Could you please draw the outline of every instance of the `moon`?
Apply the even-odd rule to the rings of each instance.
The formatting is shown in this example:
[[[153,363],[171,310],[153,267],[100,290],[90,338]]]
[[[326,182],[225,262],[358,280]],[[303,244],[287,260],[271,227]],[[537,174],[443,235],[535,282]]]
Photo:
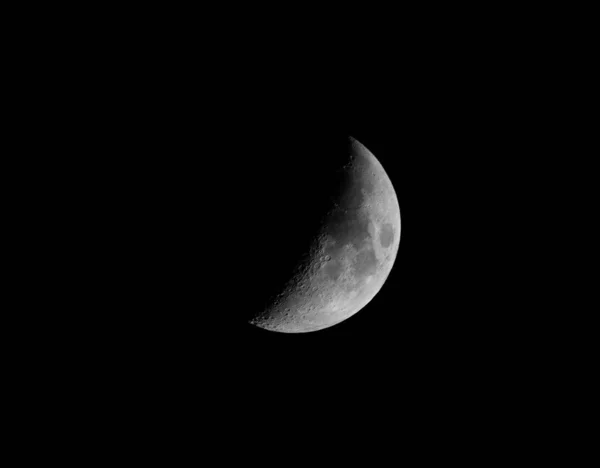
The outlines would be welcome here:
[[[399,246],[401,227],[399,203],[393,186],[383,167],[371,152],[355,139],[349,137],[346,162],[339,170],[343,183],[330,208],[323,218],[317,235],[304,258],[300,260],[291,278],[265,308],[249,320],[252,325],[271,331],[285,333],[304,333],[325,329],[350,318],[367,305],[383,286],[395,261]]]

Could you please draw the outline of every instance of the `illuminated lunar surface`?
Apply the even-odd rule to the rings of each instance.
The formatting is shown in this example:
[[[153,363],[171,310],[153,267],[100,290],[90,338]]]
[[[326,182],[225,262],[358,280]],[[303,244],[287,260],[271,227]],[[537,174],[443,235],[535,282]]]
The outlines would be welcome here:
[[[390,179],[377,159],[361,143],[349,138],[347,163],[342,169],[345,183],[337,201],[323,220],[320,231],[304,260],[300,261],[295,273],[277,297],[260,313],[250,320],[252,324],[270,331],[288,333],[300,333],[320,330],[344,321],[355,314],[368,304],[382,287],[388,276],[395,260],[399,245],[401,224],[398,200]]]

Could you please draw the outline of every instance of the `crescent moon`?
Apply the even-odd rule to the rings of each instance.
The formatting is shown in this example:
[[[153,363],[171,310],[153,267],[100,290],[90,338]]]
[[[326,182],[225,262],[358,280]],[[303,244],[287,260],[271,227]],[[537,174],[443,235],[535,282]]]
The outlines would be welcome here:
[[[305,259],[301,261],[292,277],[282,290],[265,309],[251,319],[250,323],[263,329],[285,333],[302,333],[315,331],[330,327],[351,317],[366,306],[380,290],[385,282],[396,259],[400,240],[401,224],[399,204],[393,185],[381,164],[369,150],[353,138],[349,138],[348,155],[345,165],[340,168],[345,182],[340,195],[322,221],[320,230]]]

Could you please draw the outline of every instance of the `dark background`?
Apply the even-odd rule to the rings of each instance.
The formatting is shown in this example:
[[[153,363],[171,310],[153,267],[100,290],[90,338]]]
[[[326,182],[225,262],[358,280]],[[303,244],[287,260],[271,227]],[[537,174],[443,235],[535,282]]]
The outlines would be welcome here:
[[[122,432],[124,446],[148,433],[175,433],[178,444],[191,439],[201,457],[214,446],[220,457],[277,454],[314,457],[315,446],[353,457],[374,438],[368,461],[389,447],[398,458],[415,446],[418,457],[473,454],[498,441],[485,455],[496,456],[512,445],[529,447],[540,423],[554,430],[563,388],[577,381],[556,372],[557,367],[576,368],[563,325],[575,307],[554,301],[564,286],[550,282],[539,270],[555,273],[555,251],[563,241],[553,232],[578,202],[563,198],[582,171],[564,177],[562,169],[577,151],[561,124],[578,113],[560,109],[560,101],[590,103],[576,94],[581,76],[576,63],[593,63],[574,39],[589,44],[583,27],[574,35],[543,8],[497,8],[487,11],[470,6],[411,5],[370,17],[363,4],[355,11],[296,8],[290,14],[248,3],[247,12],[228,4],[224,13],[176,11],[170,18],[163,6],[92,10],[30,7],[7,33],[7,75],[6,96],[18,102],[5,131],[18,141],[12,149],[23,173],[4,172],[9,188],[6,205],[20,213],[15,226],[9,219],[5,230],[18,232],[23,245],[4,246],[19,259],[19,269],[8,274],[19,283],[15,308],[18,327],[5,326],[8,360],[20,375],[6,382],[27,400],[15,406],[24,425],[38,431],[42,419],[55,435],[62,422],[89,440],[89,424],[98,428],[102,445]],[[277,289],[312,233],[313,222],[335,188],[336,142],[353,135],[380,159],[396,190],[403,218],[399,254],[387,282],[367,307],[343,323],[316,333],[293,335],[266,332],[244,324],[247,313],[263,306],[265,295]],[[575,256],[568,241],[565,257]]]
[[[301,453],[335,434],[323,421],[340,421],[350,433],[375,431],[378,445],[394,447],[418,439],[426,454],[438,450],[430,435],[474,446],[473,439],[457,430],[463,424],[488,437],[480,428],[507,417],[510,435],[544,393],[527,385],[541,370],[555,366],[542,339],[559,343],[560,335],[545,332],[549,311],[539,306],[539,296],[553,297],[548,285],[534,295],[537,236],[527,232],[527,221],[549,202],[532,181],[543,179],[550,152],[540,154],[539,141],[554,141],[535,119],[553,106],[553,92],[544,90],[545,75],[532,73],[545,37],[507,44],[514,31],[503,23],[486,35],[490,18],[477,18],[468,29],[446,17],[446,13],[429,6],[419,22],[409,15],[390,16],[390,24],[371,22],[381,35],[363,31],[362,22],[331,21],[344,27],[345,33],[306,48],[307,28],[292,41],[279,41],[279,33],[218,34],[205,25],[212,19],[183,28],[178,17],[172,32],[165,24],[115,14],[95,31],[86,20],[51,33],[58,41],[34,40],[31,53],[20,55],[34,69],[23,73],[22,114],[34,121],[21,141],[25,180],[41,181],[24,216],[35,221],[24,237],[35,261],[22,263],[38,281],[21,296],[40,302],[22,314],[24,339],[11,352],[33,356],[22,372],[36,377],[34,401],[53,392],[113,417],[109,431],[127,415],[143,424],[161,420],[156,408],[188,419],[180,428],[201,427],[229,444],[232,433],[253,447],[270,447],[272,436],[288,452]],[[386,283],[368,306],[343,323],[319,332],[293,335],[268,332],[246,325],[247,314],[262,307],[268,294],[276,291],[313,234],[314,223],[338,184],[331,172],[340,158],[339,142],[353,135],[379,159],[395,187],[401,209],[402,231],[398,256]],[[299,427],[303,437],[291,439],[282,427]],[[277,415],[266,432],[259,426],[270,414]],[[354,439],[344,439],[344,451],[354,454]]]
[[[51,168],[69,183],[55,183],[65,202],[53,211],[52,225],[71,253],[61,291],[68,292],[64,312],[51,319],[69,338],[64,348],[72,355],[128,373],[161,372],[193,378],[199,373],[249,386],[259,373],[264,382],[275,382],[287,375],[309,382],[340,373],[367,386],[371,374],[393,380],[404,373],[403,382],[426,382],[429,389],[458,378],[483,379],[522,343],[526,333],[521,313],[502,294],[516,285],[499,261],[507,249],[498,232],[517,237],[520,225],[510,220],[502,199],[511,197],[511,183],[504,179],[507,170],[517,173],[525,147],[519,145],[519,135],[526,131],[527,101],[517,103],[513,84],[528,85],[502,66],[494,41],[478,43],[471,37],[455,37],[452,43],[414,29],[401,48],[388,41],[344,52],[333,47],[312,55],[287,45],[265,51],[264,45],[218,42],[164,48],[162,40],[122,40],[78,43],[76,53],[54,56],[43,70],[48,79],[42,118],[55,122],[60,131],[49,132],[45,143],[65,156],[51,160]],[[246,315],[264,304],[265,296],[276,291],[312,234],[314,223],[336,185],[329,176],[341,156],[336,148],[349,135],[359,140],[379,159],[395,187],[401,209],[402,233],[397,259],[386,283],[370,304],[349,320],[323,331],[294,335],[270,333],[245,324]]]
[[[478,187],[485,184],[495,147],[482,156],[481,149],[490,131],[479,118],[476,107],[446,80],[442,85],[428,73],[416,71],[398,81],[385,70],[372,69],[373,82],[341,81],[331,87],[318,80],[307,82],[295,74],[271,83],[246,77],[205,83],[198,98],[191,94],[192,84],[163,85],[163,89],[145,92],[139,84],[134,94],[118,86],[101,105],[90,132],[97,151],[90,175],[94,189],[92,205],[84,207],[91,243],[85,249],[99,263],[90,287],[96,294],[81,296],[97,313],[85,319],[91,334],[114,343],[106,349],[113,356],[133,356],[150,364],[160,359],[170,366],[185,366],[198,361],[219,367],[236,366],[263,353],[276,369],[291,362],[311,368],[354,365],[351,355],[368,361],[370,366],[407,366],[420,373],[425,367],[492,358],[484,352],[499,335],[493,320],[496,298],[486,296],[486,278],[479,269],[487,226],[480,215],[490,201],[478,195]],[[292,335],[267,332],[245,324],[246,316],[264,305],[267,295],[277,292],[314,233],[315,223],[338,187],[333,171],[343,159],[344,140],[349,134],[365,145],[381,162],[396,189],[401,211],[402,231],[398,256],[387,282],[369,305],[350,319],[327,330],[306,334]]]

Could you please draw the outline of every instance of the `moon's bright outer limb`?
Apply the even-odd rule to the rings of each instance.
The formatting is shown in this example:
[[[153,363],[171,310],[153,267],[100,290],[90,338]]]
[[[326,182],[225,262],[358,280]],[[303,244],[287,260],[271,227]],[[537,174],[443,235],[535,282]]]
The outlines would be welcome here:
[[[319,235],[313,244],[306,261],[301,262],[295,274],[271,305],[249,322],[267,330],[288,333],[298,333],[314,331],[329,327],[349,318],[368,304],[382,287],[390,272],[398,251],[401,225],[398,200],[390,179],[377,159],[359,142],[350,138],[348,162],[342,169],[347,177],[347,185],[339,200],[332,208],[324,221]]]

